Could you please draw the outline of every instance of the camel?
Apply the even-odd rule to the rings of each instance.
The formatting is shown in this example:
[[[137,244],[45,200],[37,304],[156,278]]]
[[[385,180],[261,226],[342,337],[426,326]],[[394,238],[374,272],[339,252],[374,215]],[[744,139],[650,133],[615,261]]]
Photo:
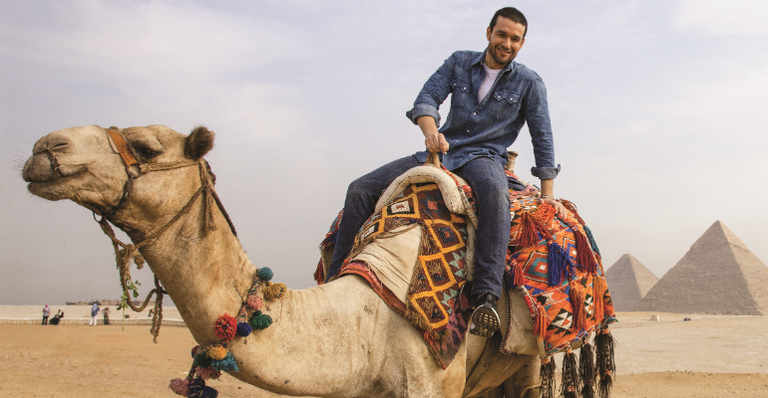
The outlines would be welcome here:
[[[241,307],[258,269],[248,258],[224,212],[196,193],[210,176],[203,156],[213,147],[214,133],[200,126],[187,136],[161,124],[117,130],[125,142],[121,144],[103,128],[95,125],[57,130],[39,139],[22,171],[30,193],[52,201],[68,199],[107,219],[128,235],[173,301],[195,340],[202,346],[218,341],[213,325],[221,314],[236,314]],[[534,397],[539,395],[538,376],[540,360],[537,356],[505,356],[498,351],[500,337],[484,339],[470,335],[454,361],[445,371],[437,365],[416,329],[406,319],[387,306],[361,277],[347,276],[326,284],[303,290],[288,290],[281,299],[267,303],[264,311],[274,319],[271,327],[234,340],[228,345],[240,369],[229,374],[260,389],[289,396],[338,397]],[[136,158],[136,164],[126,164],[120,152],[121,145]],[[280,266],[265,264],[275,271],[275,279],[279,279]]]

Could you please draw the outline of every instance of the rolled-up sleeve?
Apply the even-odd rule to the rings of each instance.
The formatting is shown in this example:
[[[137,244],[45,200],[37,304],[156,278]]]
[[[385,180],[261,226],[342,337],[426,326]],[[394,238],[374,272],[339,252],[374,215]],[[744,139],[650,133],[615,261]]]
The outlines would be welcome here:
[[[451,84],[455,62],[456,53],[453,53],[443,64],[427,81],[418,95],[415,101],[412,109],[406,112],[406,116],[415,124],[417,124],[417,119],[422,116],[432,116],[435,120],[437,125],[440,126],[440,120],[439,107],[445,100],[451,91]]]
[[[537,75],[532,83],[525,105],[526,121],[528,125],[532,141],[536,166],[531,169],[532,175],[541,179],[553,179],[557,176],[561,169],[560,165],[555,163],[554,141],[549,113],[546,88],[542,80]]]

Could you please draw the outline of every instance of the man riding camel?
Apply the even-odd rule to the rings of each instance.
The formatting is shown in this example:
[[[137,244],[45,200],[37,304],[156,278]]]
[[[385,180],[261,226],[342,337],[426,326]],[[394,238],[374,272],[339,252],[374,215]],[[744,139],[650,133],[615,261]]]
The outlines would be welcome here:
[[[541,180],[541,201],[550,204],[562,215],[567,210],[553,198],[553,182],[561,167],[555,163],[553,142],[545,84],[536,73],[513,60],[524,45],[528,20],[516,8],[508,7],[495,12],[486,32],[488,46],[483,52],[459,51],[452,54],[424,85],[407,116],[423,133],[427,150],[393,161],[356,180],[349,185],[332,260],[326,280],[330,280],[339,272],[354,243],[355,234],[373,213],[378,199],[391,182],[406,171],[425,162],[429,152],[438,153],[445,167],[468,182],[476,199],[478,222],[476,242],[474,279],[471,292],[472,314],[470,332],[488,338],[499,328],[500,322],[495,303],[502,294],[502,281],[510,232],[510,203],[507,177],[504,170],[507,160],[507,149],[516,139],[523,125],[527,122],[532,140],[536,165],[530,172]],[[440,118],[438,107],[452,93],[450,110],[445,123],[439,129]]]

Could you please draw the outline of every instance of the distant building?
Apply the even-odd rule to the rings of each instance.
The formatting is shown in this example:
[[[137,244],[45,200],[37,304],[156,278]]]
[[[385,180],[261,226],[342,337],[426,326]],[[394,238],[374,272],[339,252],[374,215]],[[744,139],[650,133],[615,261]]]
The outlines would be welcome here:
[[[615,311],[632,311],[637,303],[644,297],[660,279],[633,256],[630,254],[625,254],[606,271],[606,279]]]
[[[681,260],[661,278],[658,282],[635,307],[634,311],[649,311],[683,313],[715,313],[749,315],[768,315],[768,267],[753,254],[740,239],[721,222],[716,221],[691,247]],[[611,294],[615,294],[609,282]]]

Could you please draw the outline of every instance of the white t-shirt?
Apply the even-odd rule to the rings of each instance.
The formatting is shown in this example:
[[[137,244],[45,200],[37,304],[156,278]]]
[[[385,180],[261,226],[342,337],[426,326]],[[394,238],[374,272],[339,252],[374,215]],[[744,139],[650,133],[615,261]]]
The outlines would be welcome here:
[[[501,71],[501,69],[492,69],[487,66],[483,63],[484,68],[486,73],[485,77],[479,89],[478,94],[478,101],[482,101],[488,93],[493,85],[498,75]]]

